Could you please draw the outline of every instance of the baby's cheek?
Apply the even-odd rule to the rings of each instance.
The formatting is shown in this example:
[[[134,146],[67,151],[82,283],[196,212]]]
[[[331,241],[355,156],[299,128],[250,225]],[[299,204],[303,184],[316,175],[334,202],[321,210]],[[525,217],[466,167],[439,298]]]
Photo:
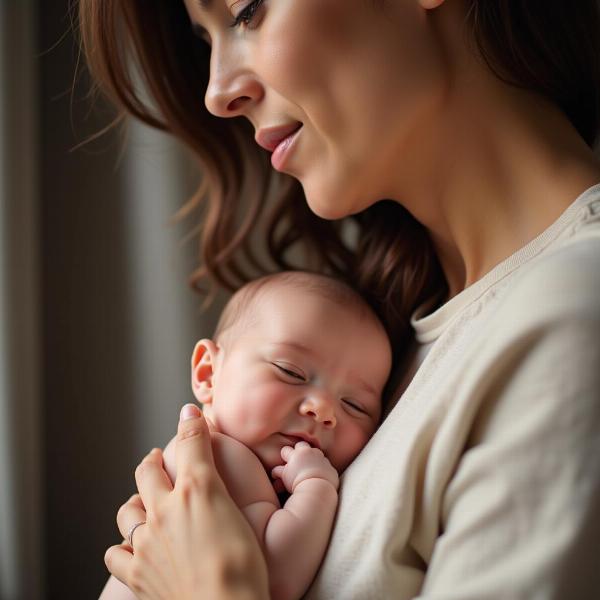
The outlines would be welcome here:
[[[238,403],[235,411],[231,411],[227,420],[229,427],[237,432],[236,437],[243,440],[252,441],[258,440],[268,433],[280,429],[280,422],[283,418],[282,414],[285,404],[284,400],[278,395],[270,392],[268,388],[262,388],[245,397],[244,402]]]
[[[370,438],[370,434],[362,428],[356,426],[349,429],[338,437],[335,450],[331,453],[329,458],[333,465],[340,472],[346,468],[357,456],[367,443]]]

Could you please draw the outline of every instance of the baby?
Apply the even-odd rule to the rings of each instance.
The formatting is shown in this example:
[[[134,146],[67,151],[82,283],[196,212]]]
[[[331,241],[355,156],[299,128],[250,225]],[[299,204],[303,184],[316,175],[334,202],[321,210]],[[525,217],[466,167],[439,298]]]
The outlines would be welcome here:
[[[230,494],[256,533],[268,566],[272,599],[300,599],[313,579],[325,553],[337,507],[339,476],[365,445],[378,424],[381,413],[381,395],[391,367],[391,347],[382,324],[361,297],[345,284],[327,277],[303,272],[286,272],[254,280],[236,293],[225,308],[213,339],[199,340],[192,355],[192,390],[201,403],[211,431],[216,465]],[[165,468],[174,481],[174,445],[171,441],[164,453]],[[135,597],[118,592],[116,579],[112,594],[110,580],[100,599]],[[282,507],[275,491],[289,494]]]

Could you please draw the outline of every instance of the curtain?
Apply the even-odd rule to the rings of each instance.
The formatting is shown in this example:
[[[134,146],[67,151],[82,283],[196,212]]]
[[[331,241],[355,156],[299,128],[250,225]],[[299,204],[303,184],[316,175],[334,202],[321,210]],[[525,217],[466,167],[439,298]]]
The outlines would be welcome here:
[[[202,314],[200,297],[188,289],[187,278],[195,264],[196,240],[184,242],[194,222],[172,223],[172,216],[191,194],[197,182],[196,167],[184,150],[171,140],[136,124],[124,135],[115,131],[81,146],[81,142],[110,122],[111,111],[99,100],[91,110],[85,71],[76,68],[79,52],[71,32],[68,0],[0,0],[0,300],[0,599],[5,600],[36,600],[42,598],[96,598],[107,576],[103,562],[104,548],[120,540],[114,520],[118,506],[134,491],[133,472],[138,461],[151,447],[164,445],[176,431],[179,406],[191,400],[189,360],[195,340],[210,335],[219,306]]]
[[[42,547],[42,502],[40,451],[41,445],[39,337],[40,331],[39,305],[36,301],[39,291],[37,184],[37,165],[38,130],[35,103],[37,84],[34,71],[35,30],[32,2],[1,2],[0,7],[0,90],[0,239],[1,247],[0,270],[0,598],[40,598],[43,574]]]

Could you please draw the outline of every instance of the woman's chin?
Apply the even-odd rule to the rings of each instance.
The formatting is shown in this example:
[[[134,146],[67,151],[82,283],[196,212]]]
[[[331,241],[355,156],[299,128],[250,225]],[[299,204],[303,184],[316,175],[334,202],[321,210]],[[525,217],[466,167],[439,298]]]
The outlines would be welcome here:
[[[313,213],[319,217],[326,220],[336,220],[347,216],[352,213],[347,203],[339,200],[339,194],[325,198],[323,195],[315,196],[306,195],[306,199],[308,206]]]
[[[323,219],[328,220],[339,220],[357,213],[361,210],[354,210],[344,206],[333,206],[329,205],[325,206],[314,206],[309,203],[309,207],[314,214]]]

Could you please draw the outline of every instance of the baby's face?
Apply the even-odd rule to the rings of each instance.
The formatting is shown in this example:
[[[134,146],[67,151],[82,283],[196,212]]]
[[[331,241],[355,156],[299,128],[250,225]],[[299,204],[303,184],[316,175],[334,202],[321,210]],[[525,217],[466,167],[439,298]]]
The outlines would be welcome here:
[[[267,470],[282,463],[280,453],[282,446],[291,445],[302,439],[322,449],[335,468],[342,471],[365,445],[377,426],[381,412],[381,394],[390,370],[391,352],[386,333],[369,316],[360,315],[356,308],[345,308],[314,293],[296,289],[290,286],[279,286],[260,295],[248,323],[233,327],[220,346],[214,361],[212,403],[204,409],[220,431],[237,439],[255,452]]]

